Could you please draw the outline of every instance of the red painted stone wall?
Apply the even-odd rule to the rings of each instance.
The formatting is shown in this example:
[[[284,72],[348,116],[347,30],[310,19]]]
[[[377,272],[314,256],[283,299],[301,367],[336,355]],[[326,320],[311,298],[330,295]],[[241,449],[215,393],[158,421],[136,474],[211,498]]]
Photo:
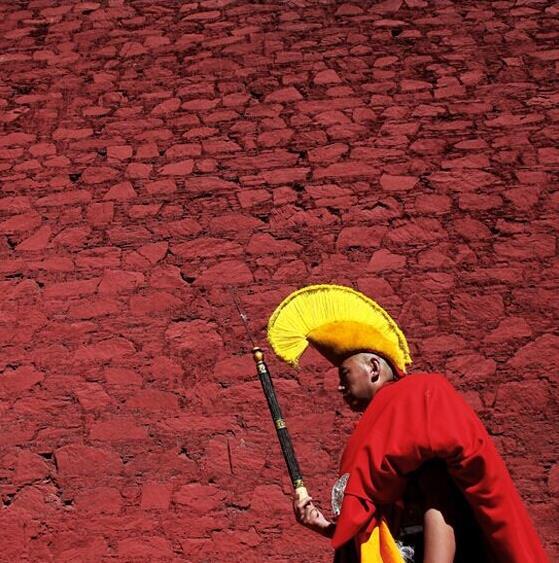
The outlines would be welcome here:
[[[488,424],[554,561],[559,559],[557,362],[559,349],[556,251],[559,162],[559,8],[549,0],[460,1],[392,0],[378,2],[203,0],[199,2],[102,0],[95,2],[33,0],[0,4],[0,274],[0,494],[0,558],[4,561],[328,561],[329,544],[293,523],[289,484],[231,295],[235,288],[249,314],[256,339],[263,344],[265,322],[276,304],[291,290],[311,282],[348,283],[373,296],[396,317],[409,337],[417,369],[443,370]],[[337,398],[335,372],[312,353],[297,373],[268,358],[311,492],[326,508],[341,449],[355,419]]]

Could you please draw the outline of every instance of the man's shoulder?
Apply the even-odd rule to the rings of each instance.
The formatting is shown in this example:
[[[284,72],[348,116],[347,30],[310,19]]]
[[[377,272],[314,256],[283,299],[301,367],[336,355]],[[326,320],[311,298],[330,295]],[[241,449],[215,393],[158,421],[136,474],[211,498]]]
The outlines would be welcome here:
[[[454,389],[452,385],[445,376],[437,372],[414,372],[403,377],[398,383],[403,391],[405,389],[411,392],[417,391],[419,389],[446,389],[444,390]]]
[[[414,372],[403,377],[399,380],[383,387],[379,393],[379,401],[373,401],[372,404],[375,404],[375,409],[378,407],[385,408],[391,405],[395,407],[404,403],[411,405],[418,402],[422,402],[424,397],[440,398],[454,396],[458,393],[445,376],[440,373]]]

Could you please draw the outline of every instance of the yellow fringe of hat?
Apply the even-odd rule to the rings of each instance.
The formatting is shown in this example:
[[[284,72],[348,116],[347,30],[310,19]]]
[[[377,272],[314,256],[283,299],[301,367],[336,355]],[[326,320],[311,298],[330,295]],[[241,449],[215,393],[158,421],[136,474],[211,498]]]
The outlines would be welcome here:
[[[361,293],[349,287],[325,284],[308,286],[292,293],[277,307],[268,322],[268,340],[275,353],[283,360],[297,367],[299,359],[310,343],[315,348],[334,365],[338,365],[349,355],[363,351],[375,351],[388,360],[403,374],[407,371],[405,366],[412,363],[406,338],[396,323],[384,309],[374,301]]]

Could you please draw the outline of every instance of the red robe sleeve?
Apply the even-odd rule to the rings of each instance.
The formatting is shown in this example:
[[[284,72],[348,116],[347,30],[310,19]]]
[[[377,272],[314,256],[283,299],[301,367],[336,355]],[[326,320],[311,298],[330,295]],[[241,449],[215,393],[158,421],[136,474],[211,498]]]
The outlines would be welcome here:
[[[505,466],[484,426],[473,411],[443,376],[431,374],[415,374],[382,388],[367,409],[351,438],[342,459],[341,472],[350,474],[332,543],[336,549],[375,523],[375,506],[397,502],[402,497],[408,474],[430,459],[439,458],[445,461],[450,475],[461,490],[472,509],[496,561],[504,563],[546,563],[548,560],[528,514]]]

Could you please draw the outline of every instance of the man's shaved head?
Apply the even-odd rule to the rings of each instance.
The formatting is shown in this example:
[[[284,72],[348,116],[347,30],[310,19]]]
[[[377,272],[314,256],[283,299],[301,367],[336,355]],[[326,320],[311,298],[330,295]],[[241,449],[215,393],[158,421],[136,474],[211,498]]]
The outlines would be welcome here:
[[[343,395],[344,399],[353,410],[361,411],[365,409],[374,396],[385,383],[394,379],[394,371],[388,362],[381,356],[373,352],[360,352],[347,357],[338,367],[340,381],[338,389]]]

